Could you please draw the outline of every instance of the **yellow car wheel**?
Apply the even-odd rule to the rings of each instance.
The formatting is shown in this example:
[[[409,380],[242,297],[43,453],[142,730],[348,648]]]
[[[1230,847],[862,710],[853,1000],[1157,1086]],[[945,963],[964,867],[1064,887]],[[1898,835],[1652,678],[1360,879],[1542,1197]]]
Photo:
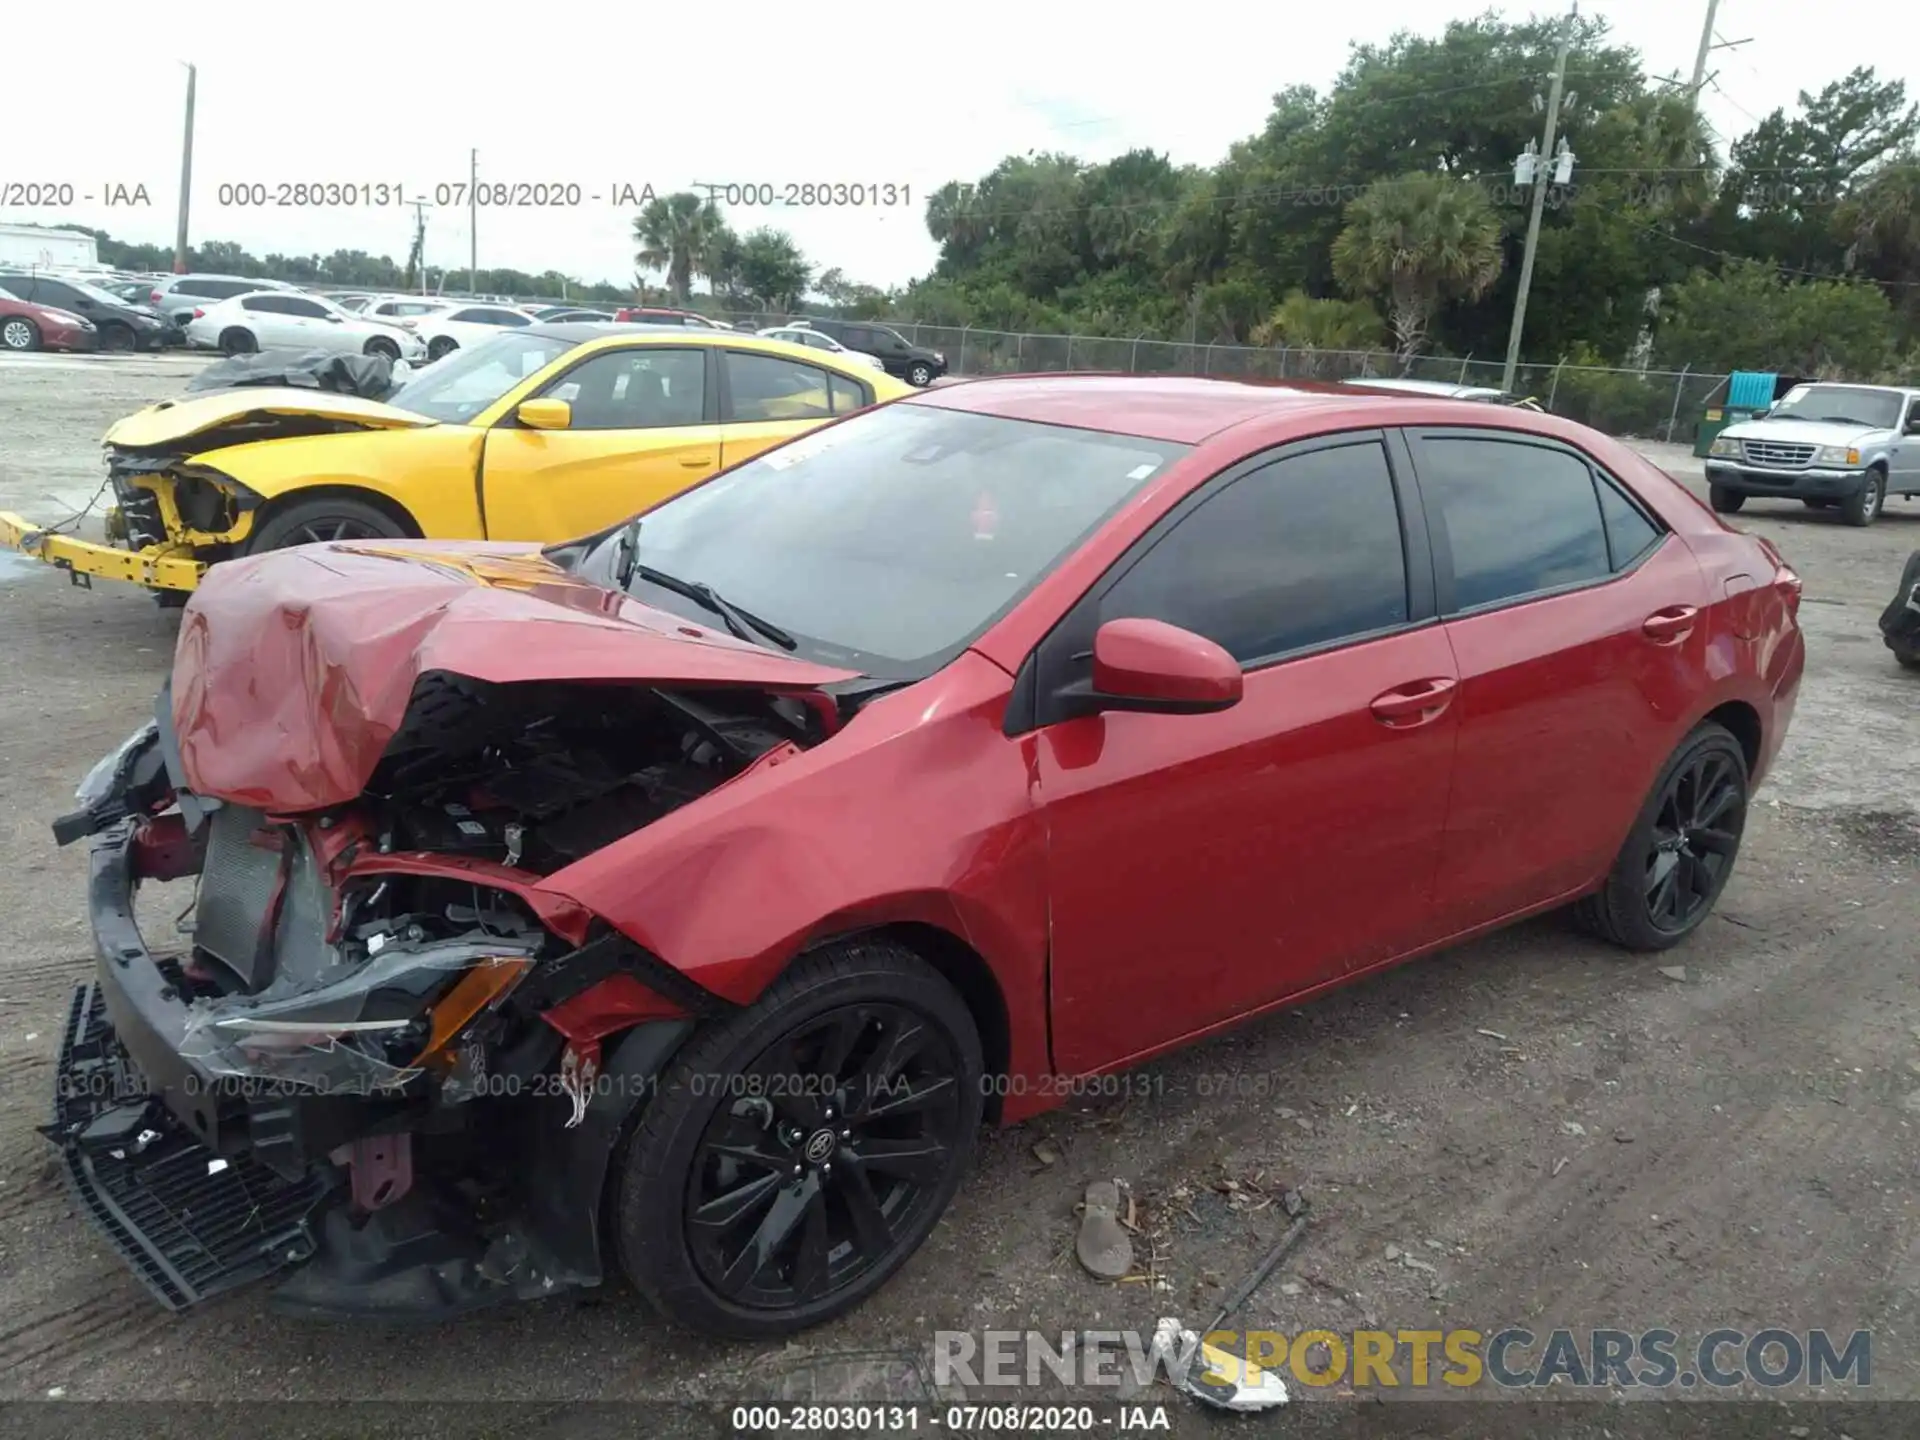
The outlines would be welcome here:
[[[307,544],[355,540],[407,538],[407,530],[389,514],[372,504],[342,496],[320,496],[281,507],[255,528],[243,547],[247,555]]]

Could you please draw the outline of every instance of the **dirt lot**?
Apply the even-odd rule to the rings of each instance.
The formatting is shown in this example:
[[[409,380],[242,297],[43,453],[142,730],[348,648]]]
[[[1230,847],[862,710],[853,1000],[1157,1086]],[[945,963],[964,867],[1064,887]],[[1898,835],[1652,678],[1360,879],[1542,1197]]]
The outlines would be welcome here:
[[[0,716],[0,1294],[0,1397],[410,1399],[738,1396],[764,1392],[813,1358],[856,1351],[925,1355],[934,1329],[1147,1327],[1165,1313],[1197,1323],[1285,1223],[1258,1196],[1290,1183],[1309,1195],[1317,1222],[1303,1247],[1251,1303],[1246,1322],[1280,1329],[1578,1327],[1872,1329],[1875,1394],[1919,1399],[1920,1250],[1913,1182],[1920,1134],[1919,678],[1898,672],[1872,624],[1920,530],[1920,503],[1899,503],[1865,532],[1796,506],[1756,503],[1740,521],[1773,538],[1806,577],[1810,664],[1793,735],[1751,821],[1739,869],[1714,921],[1675,955],[1627,960],[1549,919],[1376,979],[1156,1066],[1157,1098],[1090,1102],[987,1139],[959,1202],[908,1271],[862,1311],[783,1350],[717,1345],[668,1331],[625,1291],[504,1311],[434,1330],[328,1329],[276,1319],[250,1294],[177,1318],[163,1314],[74,1209],[43,1139],[54,1045],[71,984],[90,969],[82,854],[54,850],[47,827],[88,765],[144,718],[167,664],[176,621],[141,594],[105,587],[87,594],[29,563],[0,560]],[[85,504],[100,476],[96,437],[136,403],[177,392],[189,367],[166,359],[0,367],[0,504],[50,522]],[[1090,1177],[1130,1179],[1158,1282],[1100,1287],[1072,1261],[1073,1206]],[[1697,484],[1697,464],[1669,447],[1660,460]],[[1230,1178],[1255,1198],[1238,1204],[1214,1186]]]

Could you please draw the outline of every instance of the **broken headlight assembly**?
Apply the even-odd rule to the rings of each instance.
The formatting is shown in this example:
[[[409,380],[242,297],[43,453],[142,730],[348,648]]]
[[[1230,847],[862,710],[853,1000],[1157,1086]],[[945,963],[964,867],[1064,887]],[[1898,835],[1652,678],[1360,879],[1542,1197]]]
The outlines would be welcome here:
[[[479,929],[428,941],[416,923],[397,931],[378,930],[350,945],[329,947],[330,963],[317,982],[270,986],[257,994],[197,999],[190,1004],[180,1051],[210,1074],[238,1085],[264,1084],[295,1093],[368,1095],[403,1091],[429,1072],[450,1082],[445,1099],[470,1096],[477,1050],[461,1045],[478,1021],[496,1009],[535,965],[542,937]]]

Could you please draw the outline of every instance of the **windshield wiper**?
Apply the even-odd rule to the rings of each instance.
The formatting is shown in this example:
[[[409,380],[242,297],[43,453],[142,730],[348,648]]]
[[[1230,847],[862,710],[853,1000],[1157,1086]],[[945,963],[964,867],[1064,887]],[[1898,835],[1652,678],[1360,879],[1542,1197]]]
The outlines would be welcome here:
[[[728,630],[738,638],[752,642],[756,632],[784,650],[795,650],[798,642],[784,630],[730,603],[704,582],[688,581],[636,562],[631,567],[629,578],[636,577],[690,599],[720,617]]]

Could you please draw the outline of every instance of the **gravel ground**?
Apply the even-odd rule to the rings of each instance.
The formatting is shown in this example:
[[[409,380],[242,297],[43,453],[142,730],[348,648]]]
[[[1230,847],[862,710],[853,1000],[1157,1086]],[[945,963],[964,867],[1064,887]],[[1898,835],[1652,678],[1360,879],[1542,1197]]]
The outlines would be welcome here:
[[[854,1351],[925,1355],[934,1329],[1146,1327],[1164,1313],[1200,1321],[1283,1226],[1262,1197],[1296,1185],[1314,1204],[1308,1240],[1251,1302],[1244,1323],[1281,1329],[1575,1327],[1872,1329],[1875,1397],[1920,1399],[1914,1339],[1920,1248],[1912,1188],[1920,1110],[1919,745],[1920,681],[1897,670],[1873,628],[1906,555],[1920,545],[1920,505],[1897,502],[1878,526],[1860,531],[1794,505],[1753,504],[1738,522],[1774,539],[1804,576],[1810,661],[1793,733],[1753,816],[1738,870],[1714,920],[1676,954],[1626,959],[1549,918],[1385,975],[1156,1064],[1127,1099],[1099,1099],[986,1138],[960,1200],[909,1269],[863,1310],[783,1349],[716,1344],[667,1330],[627,1291],[496,1312],[428,1331],[326,1328],[274,1318],[248,1293],[176,1318],[160,1311],[71,1205],[49,1147],[32,1130],[46,1118],[53,1048],[70,986],[90,969],[82,854],[54,850],[46,827],[88,765],[140,721],[167,667],[176,621],[141,594],[106,584],[87,594],[31,563],[0,560],[0,627],[11,657],[0,680],[0,1252],[0,1397],[385,1400],[733,1397],[785,1387],[812,1359]],[[136,404],[178,391],[192,361],[116,359],[0,366],[0,505],[51,522],[84,505],[99,480],[98,434]],[[1154,1280],[1103,1288],[1073,1263],[1074,1205],[1088,1179],[1120,1175],[1132,1184]],[[1698,488],[1698,465],[1677,447],[1647,449]]]

